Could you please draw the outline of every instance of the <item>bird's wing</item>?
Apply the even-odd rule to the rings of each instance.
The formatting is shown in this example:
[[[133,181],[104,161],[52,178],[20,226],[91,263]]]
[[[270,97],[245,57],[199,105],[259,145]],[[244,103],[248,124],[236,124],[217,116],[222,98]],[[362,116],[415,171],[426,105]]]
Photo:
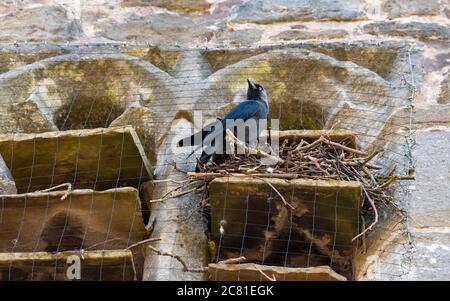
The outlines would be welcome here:
[[[224,118],[224,120],[229,119],[234,119],[232,120],[241,119],[245,121],[258,115],[258,114],[261,109],[260,104],[256,101],[248,100],[241,103],[231,110]]]
[[[178,147],[199,145],[203,142],[207,142],[212,140],[216,135],[210,135],[214,132],[215,128],[219,122],[223,122],[222,123],[223,128],[225,128],[227,119],[236,120],[242,119],[244,121],[256,116],[260,110],[260,106],[257,102],[253,101],[244,101],[231,110],[222,120],[218,120],[205,126],[202,130],[190,136],[185,138],[178,141]]]
[[[183,139],[178,142],[178,146],[187,146],[198,145],[191,153],[188,158],[196,151],[203,146],[208,145],[212,143],[214,139],[218,139],[219,135],[224,135],[225,130],[227,127],[231,127],[231,125],[227,125],[226,120],[234,120],[232,126],[237,126],[241,123],[249,119],[261,116],[261,106],[258,102],[254,101],[247,100],[239,104],[234,108],[221,120],[216,121],[206,126],[199,132],[189,137]],[[215,129],[220,122],[223,130]]]
[[[224,135],[226,129],[229,128],[235,127],[249,119],[253,118],[260,115],[261,107],[256,101],[244,101],[231,110],[221,121],[222,125],[222,130],[212,131],[207,135],[203,141],[203,145],[208,145],[212,143],[213,139],[217,139],[220,135]],[[233,123],[227,124],[226,120],[233,120]]]

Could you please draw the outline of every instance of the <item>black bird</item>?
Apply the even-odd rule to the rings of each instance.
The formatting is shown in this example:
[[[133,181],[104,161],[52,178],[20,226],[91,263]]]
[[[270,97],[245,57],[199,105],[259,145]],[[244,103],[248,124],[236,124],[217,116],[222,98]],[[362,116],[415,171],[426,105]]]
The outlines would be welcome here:
[[[245,141],[247,144],[255,142],[263,128],[260,128],[259,121],[267,119],[269,109],[268,104],[268,99],[266,91],[260,84],[248,79],[247,99],[239,104],[234,108],[222,119],[220,119],[206,126],[200,131],[189,137],[182,139],[178,142],[178,147],[200,145],[187,157],[189,158],[198,148],[203,147],[203,151],[199,159],[202,164],[206,163],[211,157],[215,153],[219,150],[223,151],[224,142],[220,143],[219,138],[220,134],[224,140],[226,131],[228,127],[237,136],[239,126],[245,126],[244,122],[253,119],[256,121],[256,129],[252,132],[245,128]],[[215,130],[220,123],[220,130]],[[231,121],[231,127],[229,122],[227,126],[227,120]]]

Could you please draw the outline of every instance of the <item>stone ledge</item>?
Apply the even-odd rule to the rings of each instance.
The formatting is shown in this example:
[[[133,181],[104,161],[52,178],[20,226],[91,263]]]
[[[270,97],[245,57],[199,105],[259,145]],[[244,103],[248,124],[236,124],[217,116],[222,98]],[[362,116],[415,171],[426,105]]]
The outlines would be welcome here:
[[[83,190],[74,190],[64,199],[66,191],[42,192],[14,195],[0,195],[0,201],[2,205],[2,213],[0,237],[0,252],[64,251],[68,250],[93,249],[124,249],[133,243],[139,242],[145,237],[146,233],[142,219],[140,200],[136,189],[130,187],[103,191]]]
[[[151,166],[146,157],[140,141],[134,129],[130,127],[114,127],[105,129],[75,130],[59,132],[49,132],[37,134],[12,134],[0,135],[0,153],[3,157],[15,180],[19,193],[29,192],[46,189],[60,184],[71,183],[74,188],[101,190],[123,186],[131,186],[137,188],[139,183],[151,178]]]
[[[64,252],[52,253],[42,252],[20,253],[0,253],[0,280],[4,281],[13,280],[36,280],[43,281],[56,280],[60,281],[69,280],[66,273],[68,268],[67,259],[71,256],[76,256],[80,258],[81,281],[97,281],[101,280],[108,281],[128,280],[129,281],[136,280],[136,273],[134,266],[133,257],[131,251],[127,250],[110,250],[108,251],[86,251],[82,253],[78,252]]]
[[[277,280],[288,281],[344,281],[348,280],[344,276],[340,275],[327,266],[321,266],[305,268],[293,268],[261,265],[249,263],[250,264],[209,264],[208,268],[210,277],[210,280],[217,281],[267,281],[268,279],[261,272],[261,271],[269,277],[273,277]]]

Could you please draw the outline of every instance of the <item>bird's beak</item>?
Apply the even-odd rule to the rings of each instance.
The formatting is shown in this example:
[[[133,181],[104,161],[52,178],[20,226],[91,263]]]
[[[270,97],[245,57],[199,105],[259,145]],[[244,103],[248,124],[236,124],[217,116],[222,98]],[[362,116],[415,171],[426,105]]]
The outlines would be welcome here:
[[[252,89],[256,89],[255,83],[253,81],[249,79],[247,79],[249,87]]]

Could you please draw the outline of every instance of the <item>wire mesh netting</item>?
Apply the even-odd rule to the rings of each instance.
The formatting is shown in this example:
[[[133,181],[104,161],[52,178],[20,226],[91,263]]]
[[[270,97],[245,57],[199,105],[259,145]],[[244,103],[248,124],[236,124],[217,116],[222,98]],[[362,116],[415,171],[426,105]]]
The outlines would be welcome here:
[[[394,279],[408,273],[413,245],[408,237],[407,217],[402,213],[402,202],[408,196],[402,180],[411,178],[414,168],[412,128],[414,94],[420,67],[415,61],[416,50],[411,43],[392,41],[382,43],[360,42],[305,43],[288,45],[266,45],[256,48],[193,48],[114,44],[92,45],[0,45],[0,169],[1,173],[0,242],[0,280],[198,280],[202,279],[221,280],[311,280],[376,279],[381,275]],[[333,150],[338,158],[347,159],[344,147],[366,153],[374,169],[372,177],[384,179],[383,201],[375,200],[376,208],[371,207],[365,195],[373,193],[380,182],[364,183],[371,179],[313,176],[298,173],[291,179],[264,166],[258,170],[259,179],[242,166],[225,172],[216,167],[217,176],[206,181],[193,175],[199,153],[188,157],[193,147],[177,147],[177,141],[199,130],[203,125],[222,117],[246,97],[247,79],[253,79],[266,89],[269,100],[269,119],[279,121],[279,131],[272,129],[265,132],[279,138],[279,145],[304,142],[309,146],[323,136],[335,143]],[[310,163],[328,173],[327,164]],[[295,206],[293,211],[283,205],[283,200]],[[367,227],[371,228],[356,239]]]

